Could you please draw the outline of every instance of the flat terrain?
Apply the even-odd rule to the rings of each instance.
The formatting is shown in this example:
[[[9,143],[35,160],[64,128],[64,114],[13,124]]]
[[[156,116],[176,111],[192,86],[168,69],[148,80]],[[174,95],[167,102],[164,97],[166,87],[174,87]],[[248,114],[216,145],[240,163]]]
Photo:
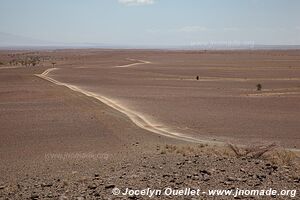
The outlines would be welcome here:
[[[246,144],[262,142],[276,142],[283,146],[291,148],[298,148],[300,143],[299,131],[300,123],[300,51],[274,51],[190,52],[180,51],[174,52],[148,51],[87,51],[78,55],[65,54],[62,50],[59,54],[65,59],[57,64],[58,69],[47,75],[61,82],[73,85],[108,98],[139,115],[145,117],[152,125],[172,131],[191,135],[196,138]],[[129,66],[132,63],[138,63],[140,59],[150,63]],[[263,88],[261,92],[256,92],[256,86],[259,82]],[[200,80],[195,80],[198,75]]]
[[[299,161],[296,154],[278,148],[267,155],[254,157],[236,156],[232,150],[224,146],[213,146],[216,142],[240,144],[266,144],[274,142],[284,147],[299,149],[300,111],[300,51],[230,51],[226,52],[184,51],[106,50],[86,50],[26,51],[0,51],[0,61],[4,63],[0,68],[0,199],[127,199],[111,195],[112,188],[117,187],[123,191],[128,187],[139,189],[150,187],[154,189],[196,187],[204,190],[213,189],[232,189],[237,188],[250,189],[267,188],[296,190],[300,188]],[[35,66],[26,67],[6,64],[12,59],[32,55],[43,58],[41,63]],[[187,142],[182,136],[205,142],[200,144]],[[84,94],[92,94],[96,97],[108,99],[111,104],[104,103],[93,97]],[[53,67],[55,61],[54,69],[43,76],[36,76]],[[256,91],[256,86],[259,82],[263,85],[262,91]],[[175,137],[164,137],[162,133],[175,134]],[[200,199],[212,199],[204,194]],[[234,199],[226,196],[215,199]],[[145,199],[133,195],[132,199]],[[290,199],[283,196],[278,199]],[[163,196],[156,198],[169,199]],[[249,198],[241,196],[241,200]]]
[[[1,98],[0,108],[1,112],[0,121],[1,130],[0,151],[1,163],[1,178],[7,178],[11,175],[15,176],[16,168],[22,167],[25,162],[41,164],[40,163],[53,154],[58,154],[62,153],[67,155],[69,154],[72,159],[72,155],[81,154],[85,157],[89,157],[97,159],[105,159],[116,153],[126,153],[131,152],[131,148],[137,143],[141,143],[146,152],[149,145],[152,148],[161,143],[164,144],[165,138],[160,138],[153,134],[137,128],[126,116],[91,98],[63,87],[60,87],[39,78],[33,74],[45,71],[42,69],[30,69],[20,68],[18,69],[5,69],[1,70],[1,90],[0,94]],[[11,171],[13,173],[5,173]]]

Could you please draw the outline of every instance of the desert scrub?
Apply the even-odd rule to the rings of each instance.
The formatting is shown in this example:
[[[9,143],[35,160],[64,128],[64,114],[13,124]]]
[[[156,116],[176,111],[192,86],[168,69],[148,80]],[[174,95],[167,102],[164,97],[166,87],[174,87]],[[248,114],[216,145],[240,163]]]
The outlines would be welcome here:
[[[262,85],[260,83],[256,85],[257,91],[261,91],[262,89]]]
[[[211,147],[207,144],[189,145],[171,145],[167,144],[161,149],[160,153],[163,154],[171,153],[178,154],[184,156],[192,155],[196,155],[200,153],[215,153],[211,150],[215,148],[216,147]]]
[[[257,159],[261,158],[264,154],[273,150],[274,148],[279,147],[275,144],[265,145],[253,145],[244,147],[240,147],[236,145],[230,144],[228,144],[228,146],[233,152],[236,156],[237,157],[243,157]]]
[[[297,166],[299,163],[299,158],[296,153],[293,152],[289,150],[282,149],[278,149],[274,151],[269,153],[270,154],[266,154],[265,158],[275,164],[289,166]]]
[[[235,157],[241,158],[256,159],[266,160],[278,165],[285,166],[299,166],[300,160],[299,155],[292,151],[282,148],[275,144],[265,145],[261,145],[241,147],[231,144],[228,145],[228,146],[230,150],[231,150]]]

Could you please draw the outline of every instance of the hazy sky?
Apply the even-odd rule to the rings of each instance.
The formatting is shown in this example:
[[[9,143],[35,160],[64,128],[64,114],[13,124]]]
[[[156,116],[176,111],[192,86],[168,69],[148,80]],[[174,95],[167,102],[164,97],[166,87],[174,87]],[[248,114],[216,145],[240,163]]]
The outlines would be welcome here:
[[[70,43],[95,43],[129,45],[184,45],[217,42],[252,42],[256,44],[300,44],[300,0],[294,0],[0,0],[0,32],[18,35],[48,41]]]

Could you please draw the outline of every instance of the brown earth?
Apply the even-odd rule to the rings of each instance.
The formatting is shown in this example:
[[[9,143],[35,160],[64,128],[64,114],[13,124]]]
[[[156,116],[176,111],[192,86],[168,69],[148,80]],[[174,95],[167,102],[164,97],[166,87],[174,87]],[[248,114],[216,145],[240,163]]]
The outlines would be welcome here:
[[[168,51],[103,51],[92,50],[83,52],[71,51],[58,51],[53,55],[62,57],[57,63],[58,70],[53,71],[47,75],[60,82],[73,85],[108,98],[147,119],[152,125],[192,136],[199,139],[213,140],[245,144],[252,143],[270,143],[275,142],[285,147],[292,148],[298,148],[300,141],[299,135],[300,121],[300,51],[230,51],[226,52]],[[139,62],[131,59],[148,61],[152,63],[119,68],[114,66],[124,65]],[[256,91],[256,86],[259,82],[263,88],[261,92]],[[198,75],[200,80],[195,80]]]
[[[67,83],[109,98],[140,115],[146,117],[153,124],[174,132],[178,132],[209,141],[231,142],[243,144],[276,142],[290,148],[299,148],[300,92],[299,83],[300,51],[271,51],[207,52],[123,50],[60,50],[58,51],[41,51],[33,54],[48,57],[40,66],[28,67],[0,66],[0,138],[0,199],[145,199],[149,197],[137,196],[126,197],[112,195],[112,189],[116,187],[123,191],[127,188],[137,189],[196,188],[206,191],[210,189],[280,189],[299,190],[299,165],[296,153],[279,150],[257,158],[236,157],[228,147],[189,143],[156,134],[140,128],[125,115],[93,98],[47,81],[36,76],[51,67],[51,62],[55,61],[58,70],[50,72],[48,76],[63,83]],[[0,58],[5,63],[11,58],[11,54],[24,54],[24,52],[15,52],[1,51]],[[115,67],[139,62],[127,58],[150,61],[151,64],[136,65],[122,68]],[[197,199],[234,199],[227,196],[212,197],[202,193]],[[190,199],[193,197],[160,196],[153,199]],[[261,83],[264,87],[260,93],[255,90],[256,83]],[[277,196],[278,199],[290,199],[290,196]],[[239,196],[241,200],[251,197]]]

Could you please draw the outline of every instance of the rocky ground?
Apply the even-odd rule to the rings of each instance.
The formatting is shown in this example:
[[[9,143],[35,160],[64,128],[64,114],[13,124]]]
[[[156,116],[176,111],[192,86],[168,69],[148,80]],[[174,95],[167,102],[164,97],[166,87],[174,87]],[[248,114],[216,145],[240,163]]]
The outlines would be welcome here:
[[[174,191],[190,188],[195,190],[200,189],[199,195],[185,195],[181,196],[161,194],[162,195],[154,195],[151,199],[275,199],[299,199],[299,194],[291,193],[286,196],[267,196],[261,197],[244,195],[236,196],[213,196],[208,194],[209,190],[225,189],[228,190],[245,189],[252,190],[267,190],[271,188],[280,191],[284,189],[291,190],[299,192],[300,186],[300,175],[296,157],[291,158],[292,153],[287,153],[283,155],[286,159],[277,157],[265,157],[257,159],[243,157],[237,158],[233,153],[228,150],[217,151],[210,147],[204,146],[190,147],[182,147],[167,145],[158,147],[153,153],[135,153],[122,158],[115,154],[112,158],[108,157],[101,160],[95,160],[94,163],[88,166],[71,159],[68,160],[69,167],[67,171],[63,169],[53,169],[58,173],[53,173],[52,165],[50,170],[48,165],[51,160],[45,160],[45,165],[38,168],[44,168],[44,171],[26,174],[19,180],[15,180],[9,183],[2,183],[0,187],[0,199],[112,199],[150,199],[149,195],[123,195],[127,188],[134,190],[144,190],[148,188],[165,191],[166,188],[170,188]],[[112,193],[116,193],[121,192],[117,196]],[[286,156],[290,155],[290,161]],[[63,163],[67,160],[61,160]]]
[[[45,62],[35,67],[14,66],[2,67],[0,76],[0,200],[11,199],[150,199],[151,193],[145,194],[131,194],[134,190],[141,190],[146,193],[148,188],[156,191],[157,195],[152,196],[152,199],[272,199],[299,199],[300,180],[299,167],[299,158],[297,153],[271,146],[264,153],[264,148],[252,147],[247,149],[233,146],[218,146],[188,143],[183,141],[161,136],[138,127],[125,115],[92,98],[38,78],[35,74],[40,74],[50,67],[52,61],[67,68],[76,66],[101,67],[114,66],[128,64],[126,58],[131,57],[137,53],[116,52],[113,57],[109,51],[93,53],[69,50],[64,52],[58,51],[51,52],[54,57],[47,61],[46,57],[42,57]],[[291,105],[286,99],[282,99],[295,113],[288,122],[296,123],[296,127],[282,121],[274,121],[272,116],[289,117],[281,113],[291,113],[289,110],[264,118],[284,127],[278,130],[270,124],[264,124],[265,128],[271,131],[275,130],[281,135],[272,137],[281,140],[290,139],[292,143],[299,144],[298,139],[291,139],[288,134],[282,135],[286,127],[292,127],[298,134],[297,111],[298,100],[293,96]],[[229,196],[223,195],[212,196],[208,194],[210,190],[226,189],[233,190],[239,189],[251,190],[258,189],[264,190],[275,189],[279,192],[284,189],[290,190],[288,194],[283,196],[278,195],[261,197],[248,195]],[[167,189],[178,193],[187,188],[190,193],[200,190],[199,195],[166,195]],[[0,58],[7,62],[19,52],[0,52]],[[240,130],[255,132],[251,137],[256,137],[258,128],[251,129],[244,128]],[[197,111],[203,118],[207,118],[207,114]],[[223,119],[231,119],[225,111],[226,116],[219,121],[223,123]],[[122,195],[128,188],[131,195]],[[207,127],[215,127],[215,118],[212,125],[206,124]],[[145,57],[145,52],[140,51],[141,58]],[[47,56],[50,52],[42,52]],[[219,130],[223,132],[223,125]],[[149,51],[148,56],[154,53]],[[159,54],[155,53],[154,59]],[[205,124],[200,118],[201,124]]]

